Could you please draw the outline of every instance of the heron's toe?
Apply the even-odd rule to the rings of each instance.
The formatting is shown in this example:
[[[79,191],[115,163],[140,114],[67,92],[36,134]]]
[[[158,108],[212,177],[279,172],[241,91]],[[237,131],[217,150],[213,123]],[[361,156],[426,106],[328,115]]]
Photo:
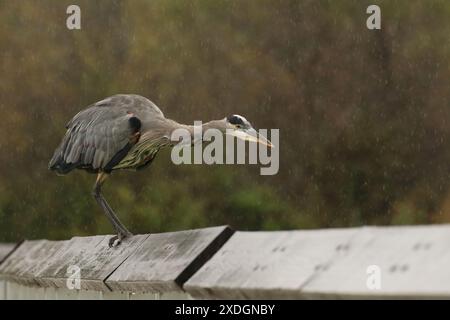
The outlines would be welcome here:
[[[109,239],[109,246],[110,248],[115,247],[117,247],[119,244],[120,246],[121,240],[118,235],[114,236]]]

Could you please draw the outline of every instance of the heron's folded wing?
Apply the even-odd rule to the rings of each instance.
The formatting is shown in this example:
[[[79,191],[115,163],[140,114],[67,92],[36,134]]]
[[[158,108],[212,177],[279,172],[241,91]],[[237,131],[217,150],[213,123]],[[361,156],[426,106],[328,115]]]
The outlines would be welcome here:
[[[164,115],[156,105],[146,98],[138,95],[124,95],[122,94],[109,97],[90,106],[86,109],[81,111],[70,120],[66,126],[67,131],[60,145],[56,150],[49,164],[49,168],[57,170],[63,173],[67,172],[75,168],[83,168],[96,170],[105,168],[106,165],[119,153],[122,155],[129,149],[126,149],[130,136],[135,130],[136,120],[130,123],[130,119],[135,118],[140,125],[141,121],[148,123],[157,118],[164,118]]]
[[[61,162],[65,165],[75,165],[79,167],[89,168],[94,170],[104,168],[113,157],[129,143],[129,139],[134,129],[130,125],[129,120],[131,115],[118,108],[104,108],[93,106],[79,113],[70,123],[64,138],[60,146],[55,152],[54,159],[50,162]]]

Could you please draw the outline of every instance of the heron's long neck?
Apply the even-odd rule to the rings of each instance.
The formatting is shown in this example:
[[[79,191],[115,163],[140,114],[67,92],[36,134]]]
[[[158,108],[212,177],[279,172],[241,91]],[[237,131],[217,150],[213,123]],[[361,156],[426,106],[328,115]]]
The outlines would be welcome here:
[[[178,129],[183,129],[190,133],[191,139],[191,143],[194,144],[200,139],[202,138],[202,135],[198,135],[198,131],[203,133],[209,129],[217,129],[225,133],[226,125],[223,120],[216,120],[210,121],[198,126],[192,125],[181,124],[175,121],[168,119],[164,119],[164,121],[147,129],[142,135],[137,145],[137,149],[147,146],[153,147],[154,145],[163,146],[168,146],[176,144],[176,142],[172,141],[172,135],[174,131]]]
[[[172,120],[172,124],[168,134],[170,136],[174,130],[179,129],[184,129],[188,131],[190,133],[192,143],[193,141],[194,144],[199,137],[195,134],[199,132],[200,132],[204,133],[206,130],[211,129],[215,129],[219,130],[223,132],[226,128],[225,124],[223,120],[214,120],[207,122],[197,126],[195,125],[187,125],[178,123]]]

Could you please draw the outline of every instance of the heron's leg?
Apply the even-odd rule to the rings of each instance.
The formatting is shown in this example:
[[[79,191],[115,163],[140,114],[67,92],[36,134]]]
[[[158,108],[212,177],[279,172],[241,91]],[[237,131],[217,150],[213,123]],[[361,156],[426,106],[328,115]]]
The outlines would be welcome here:
[[[103,209],[108,218],[113,225],[117,232],[121,232],[127,234],[131,234],[126,228],[120,221],[101,193],[101,187],[103,183],[106,180],[107,174],[99,174],[99,176],[97,179],[96,186],[94,190],[94,196],[98,200],[100,205]]]
[[[117,236],[112,237],[109,242],[110,246],[118,245],[125,238],[132,235],[127,229],[120,221],[103,196],[101,192],[101,188],[104,182],[109,175],[105,173],[99,173],[96,182],[94,186],[93,195],[97,202],[103,210],[107,217],[110,221],[117,233]]]

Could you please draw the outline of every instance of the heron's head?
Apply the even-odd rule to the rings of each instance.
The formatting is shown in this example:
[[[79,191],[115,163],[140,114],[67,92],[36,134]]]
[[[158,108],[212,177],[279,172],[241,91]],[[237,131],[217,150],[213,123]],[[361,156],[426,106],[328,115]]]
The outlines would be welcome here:
[[[268,146],[272,148],[273,146],[271,142],[261,135],[255,130],[247,119],[243,116],[234,114],[235,115],[231,115],[224,119],[226,123],[226,130],[227,128],[226,134],[233,136],[241,140],[253,142]]]

